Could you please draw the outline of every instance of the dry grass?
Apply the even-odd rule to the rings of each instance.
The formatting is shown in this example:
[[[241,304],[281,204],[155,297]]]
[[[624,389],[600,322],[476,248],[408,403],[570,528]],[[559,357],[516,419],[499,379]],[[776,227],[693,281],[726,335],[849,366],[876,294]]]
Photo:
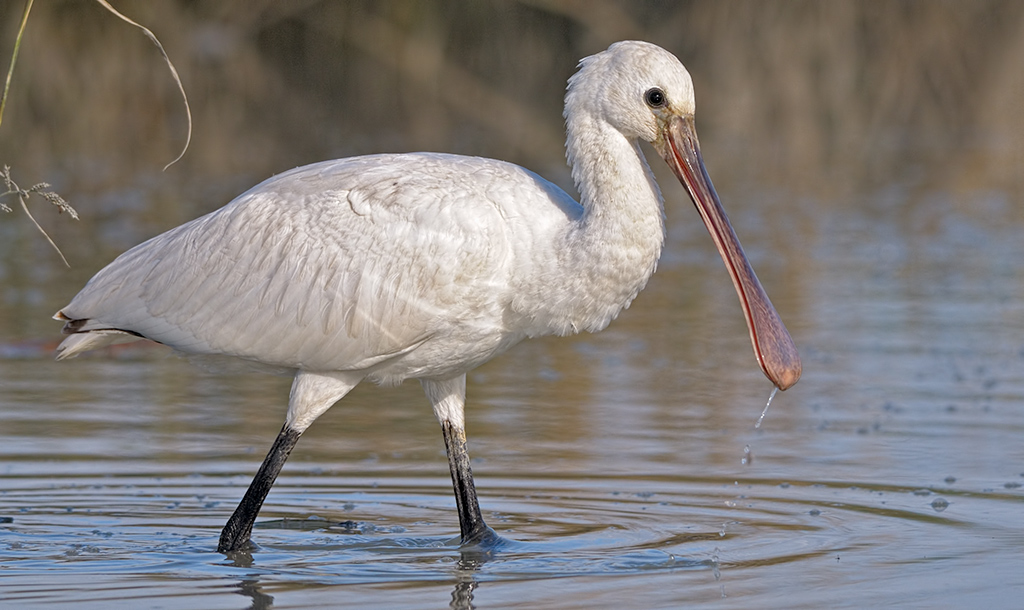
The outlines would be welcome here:
[[[717,181],[754,179],[793,189],[838,194],[911,174],[926,182],[939,179],[960,187],[1023,190],[1024,123],[1018,119],[1024,96],[1024,4],[1010,1],[788,1],[722,0],[702,2],[504,1],[353,2],[237,0],[212,3],[121,1],[116,8],[155,31],[178,66],[195,111],[196,143],[180,164],[161,177],[183,184],[224,184],[200,209],[215,208],[242,185],[292,166],[324,158],[388,150],[445,150],[507,158],[567,181],[562,156],[561,93],[577,59],[621,38],[647,38],[676,52],[694,74],[698,93],[698,119]],[[0,142],[0,158],[73,191],[98,194],[138,184],[139,176],[153,176],[184,144],[187,120],[174,85],[150,43],[90,2],[56,0],[37,4],[27,33]],[[20,6],[10,2],[0,7],[0,49],[11,49]]]

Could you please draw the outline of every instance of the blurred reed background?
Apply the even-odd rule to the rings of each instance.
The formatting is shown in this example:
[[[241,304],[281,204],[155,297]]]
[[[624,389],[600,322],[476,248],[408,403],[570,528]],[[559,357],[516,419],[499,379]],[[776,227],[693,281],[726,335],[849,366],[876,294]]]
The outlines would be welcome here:
[[[39,307],[57,305],[104,263],[131,245],[218,206],[269,175],[316,160],[383,151],[435,150],[496,157],[522,164],[571,189],[563,154],[562,93],[578,59],[621,39],[644,38],[676,53],[694,76],[699,130],[709,169],[734,219],[757,202],[743,193],[775,193],[761,221],[786,231],[776,238],[782,246],[815,238],[800,234],[801,201],[824,207],[891,206],[890,189],[898,188],[900,209],[913,209],[917,193],[998,191],[1014,202],[1024,191],[1024,3],[1012,1],[772,1],[734,0],[684,2],[455,0],[413,1],[244,0],[222,1],[118,1],[116,8],[155,31],[178,69],[191,102],[195,128],[192,146],[181,162],[161,173],[185,141],[185,114],[177,91],[157,51],[142,34],[88,0],[52,0],[36,3],[29,21],[0,134],[0,163],[9,164],[22,185],[47,180],[79,210],[83,219],[76,224],[36,205],[37,214],[75,266],[70,273],[55,266],[55,256],[20,214],[0,215],[1,306],[0,334],[17,337],[48,327],[12,321]],[[6,68],[24,3],[0,3],[0,55]],[[993,223],[1022,222],[1022,205],[996,209]],[[687,201],[667,179],[662,181],[671,207]]]

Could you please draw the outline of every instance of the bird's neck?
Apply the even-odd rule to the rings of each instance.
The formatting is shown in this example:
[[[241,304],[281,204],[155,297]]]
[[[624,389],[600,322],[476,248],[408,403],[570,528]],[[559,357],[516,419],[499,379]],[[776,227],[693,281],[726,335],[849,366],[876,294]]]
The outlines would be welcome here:
[[[584,211],[580,218],[567,229],[561,263],[566,276],[573,279],[567,283],[565,298],[574,304],[569,309],[576,318],[572,323],[572,330],[601,331],[638,294],[654,271],[665,239],[663,200],[653,174],[637,142],[629,140],[607,123],[583,114],[571,117],[567,123],[567,154]]]

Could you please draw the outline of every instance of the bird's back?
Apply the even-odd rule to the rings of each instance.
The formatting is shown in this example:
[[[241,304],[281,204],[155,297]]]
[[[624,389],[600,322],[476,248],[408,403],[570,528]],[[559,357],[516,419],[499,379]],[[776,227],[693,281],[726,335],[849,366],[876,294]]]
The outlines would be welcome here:
[[[519,320],[510,306],[520,283],[544,275],[545,257],[553,254],[555,236],[583,212],[577,203],[555,186],[516,165],[487,159],[423,153],[359,157],[304,166],[267,180],[216,211],[164,233],[128,251],[98,273],[61,313],[74,333],[114,329],[147,337],[189,354],[233,356],[273,366],[314,370],[365,370],[382,381],[447,375],[479,364],[529,334],[542,334],[527,320]],[[84,335],[71,335],[62,346],[64,357],[95,347]]]

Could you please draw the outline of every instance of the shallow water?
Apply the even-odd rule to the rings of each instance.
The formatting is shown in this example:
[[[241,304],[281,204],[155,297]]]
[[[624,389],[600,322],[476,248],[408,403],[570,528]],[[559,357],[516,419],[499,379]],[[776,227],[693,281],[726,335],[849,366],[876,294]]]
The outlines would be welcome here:
[[[137,345],[70,362],[53,363],[51,336],[3,343],[0,374],[0,606],[19,607],[287,608],[292,607],[497,608],[982,606],[1011,608],[1024,591],[1024,305],[1021,227],[925,201],[907,219],[855,211],[803,210],[817,238],[781,255],[740,213],[732,214],[758,270],[803,352],[805,373],[799,385],[777,396],[760,430],[753,428],[771,388],[756,368],[731,286],[713,249],[678,205],[668,212],[674,228],[663,265],[639,300],[602,334],[527,342],[471,375],[468,431],[484,516],[509,543],[487,554],[457,548],[458,527],[439,429],[416,383],[394,388],[361,387],[318,421],[302,439],[260,514],[253,553],[228,556],[215,552],[217,536],[281,424],[288,379],[204,372],[154,346]],[[916,233],[907,221],[932,227]]]
[[[160,174],[185,139],[181,102],[149,40],[87,3],[35,3],[0,136],[0,159],[23,184],[51,181],[83,214],[75,224],[35,203],[33,209],[74,265],[67,271],[19,211],[0,215],[0,608],[679,608],[1016,608],[1024,596],[1024,206],[1021,192],[1024,14],[1015,3],[822,3],[807,11],[785,2],[625,3],[526,3],[525,2],[122,3],[162,38],[189,92],[196,129],[184,160]],[[652,155],[667,202],[668,240],[658,271],[636,302],[602,334],[528,341],[469,375],[468,446],[485,518],[508,542],[491,552],[457,547],[458,524],[441,434],[418,385],[358,388],[304,434],[263,508],[249,555],[216,553],[218,535],[281,426],[289,379],[205,372],[155,346],[137,344],[66,362],[53,362],[60,326],[48,318],[118,252],[215,207],[272,173],[327,158],[382,151],[439,150],[509,159],[571,188],[561,149],[563,85],[578,58],[629,36],[656,40],[680,55],[694,76],[703,156],[749,257],[802,352],[803,380],[776,396],[759,429],[754,427],[772,388],[756,366],[734,289],[687,196]],[[21,3],[0,4],[0,50],[11,49]]]

